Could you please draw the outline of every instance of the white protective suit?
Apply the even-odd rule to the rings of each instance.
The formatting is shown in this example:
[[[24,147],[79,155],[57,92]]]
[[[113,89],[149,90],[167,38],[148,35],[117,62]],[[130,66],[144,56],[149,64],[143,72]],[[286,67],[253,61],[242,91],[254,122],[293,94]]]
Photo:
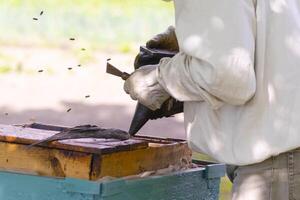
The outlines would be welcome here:
[[[188,142],[193,150],[206,153],[221,162],[238,165],[246,165],[260,162],[271,156],[300,147],[300,0],[178,0],[174,0],[176,17],[176,33],[180,48],[180,53],[173,58],[166,58],[161,61],[158,70],[158,81],[168,93],[177,99],[185,102],[184,116]]]

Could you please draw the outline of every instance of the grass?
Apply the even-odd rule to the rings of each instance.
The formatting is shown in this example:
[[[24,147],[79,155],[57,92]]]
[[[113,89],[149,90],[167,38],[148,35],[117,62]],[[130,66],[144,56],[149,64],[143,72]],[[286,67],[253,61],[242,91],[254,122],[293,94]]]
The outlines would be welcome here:
[[[66,0],[62,1],[56,0],[46,0],[42,1],[38,0],[8,0],[4,1],[0,1],[0,27],[5,31],[0,34],[0,42],[18,45],[23,44],[57,46],[61,46],[70,43],[69,38],[73,36],[76,40],[76,44],[80,44],[89,48],[114,49],[124,52],[130,52],[133,45],[144,42],[156,33],[160,32],[166,28],[169,24],[174,24],[174,13],[172,4],[157,0],[91,0],[87,1],[83,0]],[[41,11],[45,11],[42,16],[39,15]],[[37,21],[33,20],[33,16],[39,19]]]
[[[14,69],[12,67],[6,66],[0,66],[0,74],[4,74],[12,72]]]

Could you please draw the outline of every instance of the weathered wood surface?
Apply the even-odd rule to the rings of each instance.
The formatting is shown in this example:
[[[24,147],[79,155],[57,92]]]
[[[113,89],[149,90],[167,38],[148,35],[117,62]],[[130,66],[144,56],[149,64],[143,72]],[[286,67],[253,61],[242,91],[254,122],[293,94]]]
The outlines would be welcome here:
[[[12,171],[22,173],[39,175],[43,176],[64,177],[70,177],[84,179],[89,179],[90,173],[90,169],[92,154],[77,152],[66,151],[64,150],[50,149],[37,147],[29,149],[24,145],[15,144],[11,143],[0,142],[0,170],[5,171]]]
[[[122,142],[118,141],[91,139],[84,139],[70,140],[52,143],[46,147],[35,146],[28,149],[28,144],[52,135],[58,132],[53,131],[47,131],[28,128],[0,125],[0,170],[9,171],[14,171],[45,176],[77,178],[91,180],[96,180],[106,176],[117,177],[121,177],[138,174],[145,171],[149,171],[161,169],[172,165],[179,164],[182,160],[191,158],[191,153],[187,146],[186,142],[178,140],[162,139],[163,138],[140,137]]]
[[[67,150],[77,151],[81,152],[90,153],[99,153],[103,154],[112,152],[130,150],[142,148],[145,148],[149,145],[145,141],[138,139],[131,139],[124,141],[120,141],[112,139],[106,140],[108,139],[94,139],[87,138],[83,139],[77,139],[65,140],[57,142],[53,142],[43,146]],[[23,144],[31,144],[38,141],[49,137],[59,132],[56,131],[52,131],[28,128],[22,126],[18,126],[0,125],[0,141],[7,142]]]
[[[120,177],[136,174],[139,174],[135,172],[153,171],[154,170],[166,168],[172,165],[180,165],[187,160],[191,159],[191,152],[187,147],[186,143],[176,143],[160,146],[150,144],[148,148],[144,149],[140,149],[129,152],[118,152],[111,154],[104,155],[100,158],[102,159],[100,170],[101,170],[98,176],[92,176],[93,181],[94,180],[100,177],[109,176],[115,177],[117,173]]]
[[[220,177],[225,175],[225,167],[216,169],[211,165],[204,168],[201,167],[168,174],[165,176],[153,176],[135,179],[117,179],[110,181],[89,181],[73,179],[58,179],[27,175],[22,175],[14,173],[0,172],[0,186],[1,190],[0,195],[0,200],[97,200],[182,200],[218,200]],[[211,179],[205,175],[207,170],[218,172],[215,177]]]

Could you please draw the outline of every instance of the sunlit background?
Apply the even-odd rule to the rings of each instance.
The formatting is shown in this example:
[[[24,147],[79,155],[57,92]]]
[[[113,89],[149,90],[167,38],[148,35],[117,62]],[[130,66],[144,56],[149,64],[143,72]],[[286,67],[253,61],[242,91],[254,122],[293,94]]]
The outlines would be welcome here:
[[[136,102],[132,101],[123,91],[123,81],[118,78],[105,74],[106,59],[111,58],[113,63],[124,71],[132,72],[134,56],[138,53],[139,47],[154,35],[163,31],[170,25],[174,24],[174,15],[173,4],[158,0],[32,0],[1,0],[0,5],[0,83],[1,87],[0,110],[0,124],[20,124],[36,122],[51,124],[73,126],[81,124],[94,124],[105,127],[112,127],[127,130],[129,126],[135,107]],[[164,119],[148,123],[140,132],[144,134],[166,137],[185,138],[182,114],[170,119]],[[223,182],[221,199],[228,199],[228,192],[230,185]]]

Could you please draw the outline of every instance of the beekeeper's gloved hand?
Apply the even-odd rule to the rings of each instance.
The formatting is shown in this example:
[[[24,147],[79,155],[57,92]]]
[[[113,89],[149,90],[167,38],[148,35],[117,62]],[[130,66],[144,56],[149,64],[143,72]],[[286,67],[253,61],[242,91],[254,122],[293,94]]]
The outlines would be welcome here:
[[[173,51],[179,51],[179,48],[177,39],[175,31],[175,29],[173,26],[169,26],[167,30],[164,32],[155,36],[146,43],[147,48],[163,49]]]
[[[126,93],[130,95],[133,100],[136,100],[153,111],[159,109],[161,106],[170,96],[161,86],[158,82],[157,79],[157,65],[147,65],[138,69],[125,81],[124,85],[124,89]]]

